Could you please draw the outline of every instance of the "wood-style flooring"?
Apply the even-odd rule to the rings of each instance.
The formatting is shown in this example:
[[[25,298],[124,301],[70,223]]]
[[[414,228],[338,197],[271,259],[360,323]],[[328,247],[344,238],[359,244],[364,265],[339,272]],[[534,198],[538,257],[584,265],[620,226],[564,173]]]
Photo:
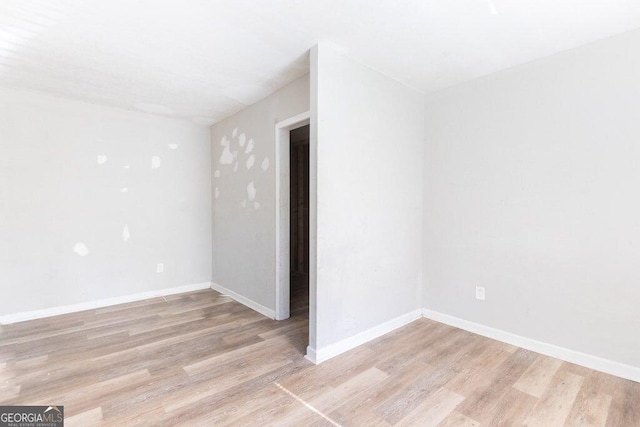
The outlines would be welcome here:
[[[290,316],[300,318],[308,318],[309,306],[309,274],[292,274],[290,277]]]
[[[115,425],[186,426],[235,425],[347,426],[402,425],[431,426],[640,426],[640,385],[424,319],[417,321],[316,367],[304,358],[308,323],[305,316],[297,315],[287,321],[275,322],[215,292],[207,290],[3,326],[0,331],[0,405],[64,405],[67,426]]]

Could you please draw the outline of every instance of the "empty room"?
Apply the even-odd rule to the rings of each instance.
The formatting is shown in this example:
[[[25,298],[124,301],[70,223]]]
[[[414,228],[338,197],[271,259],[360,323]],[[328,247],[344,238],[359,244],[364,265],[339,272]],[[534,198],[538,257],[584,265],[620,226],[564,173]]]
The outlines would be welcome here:
[[[629,0],[341,0],[133,0],[0,0],[0,426],[121,426],[640,426],[640,3]]]

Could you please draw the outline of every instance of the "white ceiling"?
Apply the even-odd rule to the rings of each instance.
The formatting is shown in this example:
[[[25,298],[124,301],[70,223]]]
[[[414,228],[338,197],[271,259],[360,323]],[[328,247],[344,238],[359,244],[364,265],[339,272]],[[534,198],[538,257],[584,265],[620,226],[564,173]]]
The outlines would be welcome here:
[[[640,2],[635,0],[123,0],[0,0],[0,84],[44,91],[67,97],[186,119],[205,124],[229,116],[309,71],[307,50],[320,41],[340,46],[356,59],[407,85],[427,93],[609,36],[640,27]]]

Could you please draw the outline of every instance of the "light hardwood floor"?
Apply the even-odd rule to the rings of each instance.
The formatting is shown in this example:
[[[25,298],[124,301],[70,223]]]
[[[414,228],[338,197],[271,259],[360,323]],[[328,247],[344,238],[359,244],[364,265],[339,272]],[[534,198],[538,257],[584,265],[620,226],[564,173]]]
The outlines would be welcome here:
[[[66,426],[114,425],[193,426],[206,425],[347,425],[490,426],[509,425],[552,426],[640,426],[640,385],[482,337],[432,321],[422,319],[316,367],[304,358],[308,323],[303,314],[283,322],[274,322],[213,291],[201,291],[0,327],[0,405],[56,404],[65,406]]]

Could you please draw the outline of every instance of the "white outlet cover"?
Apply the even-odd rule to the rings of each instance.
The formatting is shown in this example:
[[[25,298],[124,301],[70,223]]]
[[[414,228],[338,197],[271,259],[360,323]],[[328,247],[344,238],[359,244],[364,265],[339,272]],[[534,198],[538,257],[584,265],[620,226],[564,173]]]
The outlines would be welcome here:
[[[485,299],[485,288],[483,287],[477,286],[476,289],[476,299],[479,300],[484,301]]]
[[[164,264],[160,263],[158,263],[157,266],[157,272],[159,273],[163,273],[164,271]]]

